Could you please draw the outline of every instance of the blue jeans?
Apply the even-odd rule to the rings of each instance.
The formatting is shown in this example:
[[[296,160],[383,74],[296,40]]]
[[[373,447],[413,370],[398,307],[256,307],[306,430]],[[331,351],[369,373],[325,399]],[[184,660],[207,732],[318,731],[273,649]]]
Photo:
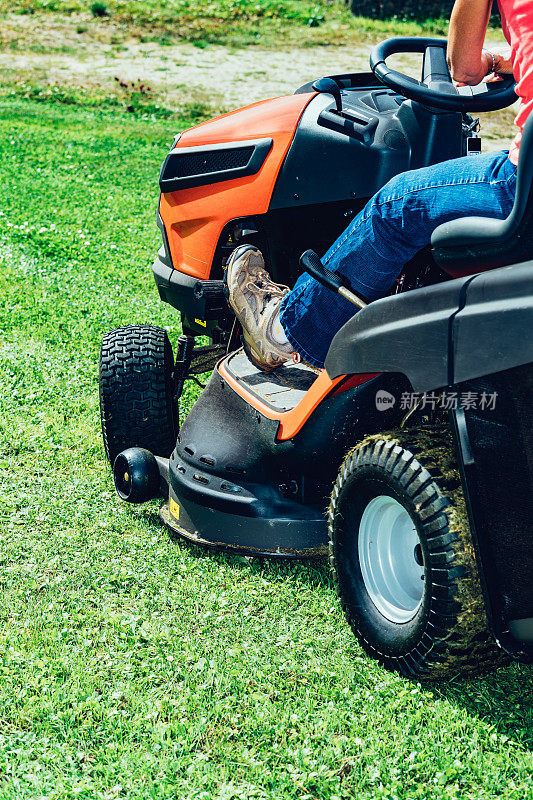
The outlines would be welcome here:
[[[504,219],[511,213],[516,189],[516,168],[509,159],[507,151],[455,159],[398,175],[388,182],[364,207],[322,258],[323,264],[348,278],[354,291],[370,301],[383,297],[391,288],[407,262],[430,241],[432,233],[441,223],[464,216],[481,216]],[[354,306],[304,272],[281,304],[280,321],[292,346],[310,364],[321,367],[334,336],[354,313]]]

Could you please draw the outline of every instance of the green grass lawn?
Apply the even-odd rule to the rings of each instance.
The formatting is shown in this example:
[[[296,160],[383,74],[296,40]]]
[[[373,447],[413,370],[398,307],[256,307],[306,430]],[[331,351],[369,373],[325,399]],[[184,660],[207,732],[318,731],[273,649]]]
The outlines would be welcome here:
[[[0,103],[0,581],[0,799],[168,798],[189,800],[361,798],[371,800],[500,798],[519,800],[533,797],[533,669],[513,666],[487,678],[438,686],[419,685],[387,673],[363,655],[344,623],[326,567],[320,564],[278,564],[212,554],[171,541],[158,521],[156,503],[133,509],[115,499],[99,436],[97,366],[99,341],[107,329],[134,321],[165,324],[174,342],[180,331],[175,313],[159,303],[149,267],[159,245],[155,222],[158,168],[175,132],[191,121],[132,115],[121,110],[4,98]]]
[[[277,47],[284,43],[312,46],[384,39],[388,36],[447,35],[447,21],[440,19],[420,21],[396,18],[391,20],[374,20],[362,17],[353,17],[347,4],[340,0],[206,0],[105,0],[98,2],[87,0],[0,0],[0,15],[9,13],[35,15],[36,20],[52,15],[73,16],[78,20],[78,32],[82,35],[96,36],[110,39],[115,45],[132,36],[143,41],[156,41],[163,45],[179,41],[191,41],[202,47],[214,43],[240,46],[254,44]],[[11,39],[9,46],[16,51],[27,46],[33,35],[29,30],[23,41]],[[59,42],[48,41],[46,47],[59,47]],[[0,30],[0,46],[4,39]]]

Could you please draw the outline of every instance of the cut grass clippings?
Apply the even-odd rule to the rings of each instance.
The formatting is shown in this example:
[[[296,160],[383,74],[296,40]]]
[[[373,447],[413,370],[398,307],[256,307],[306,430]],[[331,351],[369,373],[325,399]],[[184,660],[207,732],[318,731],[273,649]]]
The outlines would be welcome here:
[[[177,314],[159,302],[149,267],[160,244],[155,222],[158,169],[174,134],[195,119],[145,117],[114,108],[87,107],[12,97],[0,101],[0,560],[0,800],[94,800],[168,798],[175,800],[325,799],[424,800],[500,798],[522,800],[533,796],[532,668],[512,666],[484,679],[424,687],[386,672],[362,653],[344,622],[325,564],[277,563],[212,554],[171,540],[157,519],[157,503],[131,508],[115,498],[99,432],[97,372],[98,347],[105,330],[135,321],[164,324],[174,344],[180,331]],[[196,395],[193,388],[185,397],[186,409]]]

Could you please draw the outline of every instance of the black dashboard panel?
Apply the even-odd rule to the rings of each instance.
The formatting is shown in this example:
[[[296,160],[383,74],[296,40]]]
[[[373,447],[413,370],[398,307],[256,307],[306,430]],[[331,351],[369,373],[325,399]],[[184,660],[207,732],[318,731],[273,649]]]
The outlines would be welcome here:
[[[319,94],[306,107],[278,177],[270,205],[270,210],[371,197],[391,178],[401,172],[464,155],[464,139],[462,131],[462,114],[453,112],[433,112],[385,88],[374,86],[363,89],[342,90],[343,116],[337,113],[331,95]]]

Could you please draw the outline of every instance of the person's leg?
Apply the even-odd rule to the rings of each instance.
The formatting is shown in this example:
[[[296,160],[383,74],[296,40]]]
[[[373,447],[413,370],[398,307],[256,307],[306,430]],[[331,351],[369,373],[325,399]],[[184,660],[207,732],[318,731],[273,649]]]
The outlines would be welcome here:
[[[516,185],[516,170],[504,152],[457,159],[398,175],[383,187],[367,204],[323,257],[323,263],[348,279],[354,291],[369,301],[384,296],[391,288],[407,262],[430,241],[433,230],[443,222],[465,216],[507,217],[512,208]],[[291,358],[301,357],[310,364],[321,367],[333,337],[355,312],[353,305],[324,287],[306,273],[301,276],[292,290],[273,284],[265,269],[261,253],[250,245],[236,249],[230,258],[226,272],[229,291],[229,300],[242,326],[248,355],[262,369],[272,369]]]
[[[384,296],[391,288],[407,262],[430,241],[433,232],[441,223],[464,216],[507,217],[512,209],[516,185],[516,169],[503,152],[457,159],[399,175],[386,184],[367,204],[321,259],[328,268],[348,278],[354,291],[370,301]],[[304,360],[316,366],[322,366],[332,338],[354,313],[354,306],[304,273],[281,303],[280,321],[289,342]]]

